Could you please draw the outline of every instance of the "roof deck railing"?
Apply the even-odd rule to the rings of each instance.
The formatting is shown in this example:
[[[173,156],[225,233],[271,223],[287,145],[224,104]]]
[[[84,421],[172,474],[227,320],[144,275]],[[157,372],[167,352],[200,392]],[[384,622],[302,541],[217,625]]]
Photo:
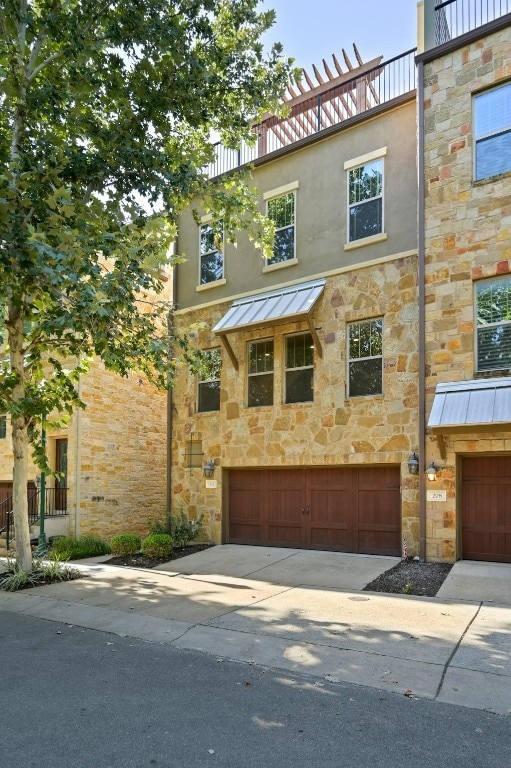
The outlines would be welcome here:
[[[511,13],[511,0],[446,0],[435,5],[435,39],[436,45],[440,45],[478,28],[507,14]]]
[[[254,127],[255,144],[243,144],[239,150],[231,150],[218,143],[215,147],[216,158],[206,169],[210,179],[255,161],[343,123],[345,121],[391,102],[399,97],[414,91],[416,87],[415,48],[364,71],[320,93],[307,95],[291,103],[288,116],[284,118],[269,117]]]

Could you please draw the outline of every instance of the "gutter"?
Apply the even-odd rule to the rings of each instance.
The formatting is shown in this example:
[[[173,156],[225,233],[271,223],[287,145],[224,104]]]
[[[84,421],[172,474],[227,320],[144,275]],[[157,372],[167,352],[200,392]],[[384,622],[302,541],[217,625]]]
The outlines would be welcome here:
[[[166,421],[167,437],[166,464],[166,511],[170,514],[172,499],[172,442],[173,420],[173,388],[171,385],[167,392],[167,417]],[[176,303],[178,280],[177,264],[172,267],[172,300],[173,310],[175,309]],[[169,358],[172,355],[173,347],[171,340],[171,335],[174,329],[174,314],[171,323],[168,319],[169,345]],[[177,252],[177,236],[174,245],[174,252]]]
[[[425,305],[425,207],[424,138],[424,61],[420,59],[417,63],[418,69],[417,78],[418,122],[418,180],[419,184],[418,195],[418,269],[419,295],[419,401],[418,405],[419,435],[419,552],[420,561],[425,561],[426,557],[426,491],[425,474],[426,452],[425,407]]]

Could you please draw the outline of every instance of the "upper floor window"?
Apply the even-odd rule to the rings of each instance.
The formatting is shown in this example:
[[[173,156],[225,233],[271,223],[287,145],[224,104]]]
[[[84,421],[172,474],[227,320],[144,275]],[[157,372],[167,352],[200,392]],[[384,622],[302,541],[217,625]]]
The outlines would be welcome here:
[[[285,403],[309,402],[313,400],[314,347],[312,337],[309,333],[286,337],[286,344],[285,387]]]
[[[285,194],[267,201],[267,214],[275,226],[275,236],[273,254],[268,260],[268,266],[286,261],[295,258],[295,192],[292,191]]]
[[[348,327],[348,393],[350,397],[382,394],[382,342],[383,322],[382,317],[365,321],[350,323]]]
[[[0,439],[5,439],[6,437],[6,415],[4,414],[5,415],[0,415]]]
[[[221,361],[221,354],[220,349],[212,349],[204,351],[204,366],[198,377],[198,411],[203,412],[218,411],[220,408],[220,383]]]
[[[224,239],[223,220],[205,223],[200,226],[200,284],[203,285],[223,279],[224,271],[224,258],[223,254],[224,246]]]
[[[475,96],[474,101],[475,166],[475,180],[482,180],[511,170],[511,82],[508,83]]]
[[[481,371],[511,368],[511,274],[493,279],[477,282],[475,286],[476,298],[477,326],[477,370]]]
[[[348,238],[350,242],[377,235],[383,233],[383,185],[384,163],[383,157],[369,159],[362,164],[351,167],[351,163],[346,164],[348,175]]]
[[[248,346],[248,386],[247,403],[249,407],[264,406],[273,405],[274,373],[274,347],[273,340],[265,340],[263,341],[251,342]]]

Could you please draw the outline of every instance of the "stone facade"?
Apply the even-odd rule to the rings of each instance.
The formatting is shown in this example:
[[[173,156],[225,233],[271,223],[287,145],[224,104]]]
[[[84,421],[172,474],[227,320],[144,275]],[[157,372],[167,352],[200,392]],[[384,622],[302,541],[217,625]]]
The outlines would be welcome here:
[[[509,32],[507,27],[424,64],[424,97],[425,139],[424,170],[425,212],[426,410],[429,415],[437,383],[475,379],[478,375],[475,354],[475,328],[474,285],[478,279],[511,273],[511,173],[474,182],[473,95],[511,78],[511,50]],[[427,487],[446,490],[447,502],[428,502],[426,532],[428,559],[451,561],[464,555],[460,548],[459,492],[460,478],[457,463],[460,456],[476,453],[503,453],[511,451],[511,431],[489,433],[446,434],[444,455],[441,459],[436,435],[427,434],[426,461],[435,460],[442,468],[437,481]]]
[[[402,532],[412,553],[418,548],[418,478],[409,475],[406,462],[418,443],[417,417],[418,395],[417,264],[415,254],[400,258],[389,257],[377,265],[341,270],[327,278],[324,294],[314,312],[314,320],[323,349],[323,357],[314,356],[314,403],[288,404],[282,403],[284,338],[286,334],[309,330],[305,321],[233,334],[231,342],[239,363],[239,372],[235,369],[226,353],[222,350],[221,393],[220,411],[198,414],[196,377],[183,369],[176,384],[173,402],[172,457],[172,501],[174,510],[186,509],[192,517],[205,512],[210,537],[217,542],[226,541],[225,519],[222,513],[227,486],[229,468],[376,465],[400,465],[402,481]],[[383,396],[346,398],[346,323],[374,317],[384,317],[383,345],[384,349]],[[274,406],[246,408],[246,351],[249,340],[274,338],[275,350]],[[209,330],[228,310],[230,303],[221,303],[181,313],[182,323],[200,322],[206,326],[197,339],[200,348],[219,347],[219,340]],[[186,446],[190,439],[200,442],[203,459],[215,459],[217,488],[208,488],[200,468],[190,469],[187,465]]]

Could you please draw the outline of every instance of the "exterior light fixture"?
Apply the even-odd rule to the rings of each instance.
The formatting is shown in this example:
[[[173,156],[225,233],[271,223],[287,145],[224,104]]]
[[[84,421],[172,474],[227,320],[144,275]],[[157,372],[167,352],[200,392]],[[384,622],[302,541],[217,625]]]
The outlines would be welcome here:
[[[437,473],[439,468],[435,465],[434,461],[431,461],[426,470],[427,479],[430,481],[435,481],[437,477]]]
[[[213,477],[215,469],[215,463],[213,459],[210,459],[205,462],[203,469],[204,477],[209,478]]]
[[[415,451],[410,456],[407,463],[408,467],[409,474],[413,475],[417,475],[419,471],[419,460]]]

